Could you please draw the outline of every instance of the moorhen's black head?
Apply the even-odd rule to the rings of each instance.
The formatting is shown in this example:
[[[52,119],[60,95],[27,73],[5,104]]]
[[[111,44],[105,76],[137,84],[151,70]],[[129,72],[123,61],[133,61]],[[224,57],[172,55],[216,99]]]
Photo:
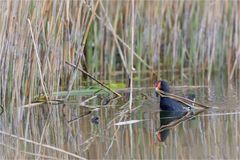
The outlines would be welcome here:
[[[160,80],[156,82],[155,85],[156,89],[161,90],[168,93],[170,92],[170,90],[169,86],[167,82],[163,80]]]

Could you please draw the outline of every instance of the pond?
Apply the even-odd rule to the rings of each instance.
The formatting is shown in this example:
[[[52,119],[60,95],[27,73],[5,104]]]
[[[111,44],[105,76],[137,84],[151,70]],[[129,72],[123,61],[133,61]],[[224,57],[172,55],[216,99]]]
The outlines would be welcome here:
[[[142,88],[134,88],[133,108],[131,113],[129,113],[128,90],[124,89],[118,91],[123,97],[109,100],[109,95],[104,94],[81,97],[76,96],[72,96],[67,104],[51,105],[41,105],[27,108],[15,107],[11,116],[5,112],[1,117],[1,147],[0,151],[1,155],[1,159],[43,158],[50,159],[66,158],[93,159],[200,159],[236,159],[240,157],[239,146],[240,138],[239,134],[240,128],[239,121],[240,117],[239,98],[239,82],[228,83],[220,79],[214,79],[206,86],[202,85],[186,86],[177,85],[170,88],[175,95],[185,96],[190,93],[194,93],[197,101],[212,107],[199,114],[193,115],[179,122],[175,125],[165,128],[159,135],[158,132],[161,126],[174,122],[180,118],[179,114],[160,112],[159,103],[159,99],[154,95],[154,90],[149,83]]]

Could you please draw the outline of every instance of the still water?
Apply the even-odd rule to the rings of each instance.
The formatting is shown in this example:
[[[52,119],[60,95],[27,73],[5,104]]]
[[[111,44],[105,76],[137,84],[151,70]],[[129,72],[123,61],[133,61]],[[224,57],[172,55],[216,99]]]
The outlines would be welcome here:
[[[153,88],[148,88],[136,89],[134,93],[133,110],[131,114],[128,111],[128,92],[124,90],[120,92],[124,97],[106,102],[107,96],[89,97],[72,97],[69,103],[65,105],[44,105],[21,109],[14,109],[12,117],[4,113],[1,118],[1,145],[0,147],[1,159],[24,158],[37,158],[56,159],[60,158],[69,159],[75,158],[98,159],[202,159],[240,159],[240,154],[239,150],[240,144],[240,127],[239,123],[240,117],[239,92],[237,83],[224,83],[212,81],[208,86],[172,86],[172,93],[185,97],[188,93],[194,93],[197,101],[212,107],[212,108],[192,117],[186,119],[166,129],[158,136],[157,132],[161,126],[182,117],[173,113],[166,113],[160,112],[159,105],[159,99],[155,96]],[[92,109],[92,107],[98,107],[98,109]],[[129,124],[126,122],[136,122]]]

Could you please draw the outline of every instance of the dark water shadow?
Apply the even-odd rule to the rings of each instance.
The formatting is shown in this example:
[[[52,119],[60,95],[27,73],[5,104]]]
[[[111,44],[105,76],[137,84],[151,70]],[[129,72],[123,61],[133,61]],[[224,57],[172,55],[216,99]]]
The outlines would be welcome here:
[[[170,129],[175,127],[180,124],[195,117],[201,113],[202,113],[208,109],[200,109],[202,110],[194,111],[183,112],[177,111],[160,111],[160,128],[157,129],[156,133],[158,141],[163,142],[166,140],[170,132]]]

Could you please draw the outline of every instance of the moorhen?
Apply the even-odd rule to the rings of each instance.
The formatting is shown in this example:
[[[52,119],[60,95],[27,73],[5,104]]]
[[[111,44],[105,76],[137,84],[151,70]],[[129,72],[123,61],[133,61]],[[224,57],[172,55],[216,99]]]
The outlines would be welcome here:
[[[178,101],[171,98],[165,97],[161,97],[160,95],[160,106],[161,110],[174,111],[184,112],[188,112],[189,111],[189,107]],[[163,80],[160,80],[155,83],[155,86],[157,90],[161,90],[167,93],[170,93],[170,89],[168,84],[167,82]],[[189,99],[193,100],[195,97],[195,95],[192,95],[188,97]],[[156,91],[156,95],[159,96],[159,95]]]

